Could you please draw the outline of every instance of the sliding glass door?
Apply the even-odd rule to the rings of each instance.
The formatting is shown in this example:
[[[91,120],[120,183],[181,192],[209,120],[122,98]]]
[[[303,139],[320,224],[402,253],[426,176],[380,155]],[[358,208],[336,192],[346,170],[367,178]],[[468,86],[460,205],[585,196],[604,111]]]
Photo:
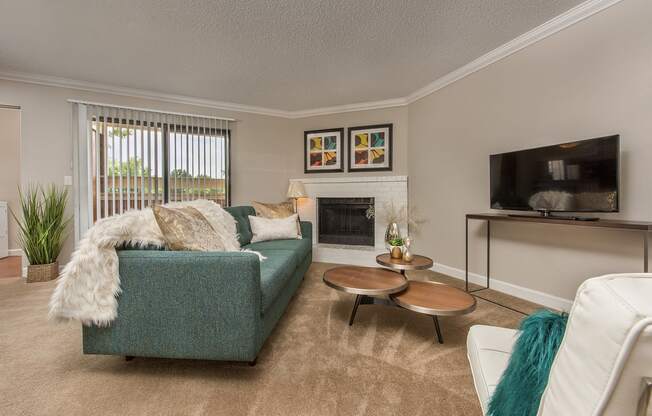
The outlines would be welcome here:
[[[88,180],[89,216],[92,222],[115,214],[119,214],[131,209],[139,209],[162,203],[200,199],[212,200],[225,207],[230,203],[229,141],[231,136],[228,121],[190,116],[175,115],[92,107],[87,113],[88,131]]]

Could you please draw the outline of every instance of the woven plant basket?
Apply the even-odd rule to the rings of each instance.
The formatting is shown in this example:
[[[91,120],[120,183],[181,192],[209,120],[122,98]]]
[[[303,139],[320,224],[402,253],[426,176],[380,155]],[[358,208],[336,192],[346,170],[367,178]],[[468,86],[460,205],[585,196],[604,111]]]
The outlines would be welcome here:
[[[27,283],[38,282],[44,282],[52,280],[57,278],[59,274],[59,265],[57,261],[53,263],[40,265],[27,265]]]

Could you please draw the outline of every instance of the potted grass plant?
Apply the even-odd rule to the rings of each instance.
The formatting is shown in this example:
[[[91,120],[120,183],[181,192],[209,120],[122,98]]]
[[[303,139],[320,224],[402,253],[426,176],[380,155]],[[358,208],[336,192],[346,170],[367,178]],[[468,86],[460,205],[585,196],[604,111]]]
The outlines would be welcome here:
[[[71,218],[65,218],[65,209],[68,198],[68,193],[67,189],[51,185],[46,188],[34,185],[30,185],[25,193],[19,189],[22,216],[20,218],[12,210],[12,214],[18,225],[18,236],[19,242],[29,262],[27,269],[27,282],[49,281],[59,276],[59,266],[57,260],[67,235],[66,230]]]

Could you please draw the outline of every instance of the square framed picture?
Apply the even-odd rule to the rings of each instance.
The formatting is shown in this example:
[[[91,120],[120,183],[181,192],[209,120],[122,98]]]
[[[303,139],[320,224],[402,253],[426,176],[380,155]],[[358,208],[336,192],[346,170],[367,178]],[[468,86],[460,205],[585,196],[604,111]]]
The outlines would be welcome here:
[[[304,173],[333,172],[342,172],[344,169],[343,142],[344,128],[339,128],[335,129],[331,129],[304,131]]]
[[[359,171],[392,171],[392,144],[393,124],[383,124],[368,126],[352,127],[348,129],[348,151],[349,158],[348,171],[352,172]]]

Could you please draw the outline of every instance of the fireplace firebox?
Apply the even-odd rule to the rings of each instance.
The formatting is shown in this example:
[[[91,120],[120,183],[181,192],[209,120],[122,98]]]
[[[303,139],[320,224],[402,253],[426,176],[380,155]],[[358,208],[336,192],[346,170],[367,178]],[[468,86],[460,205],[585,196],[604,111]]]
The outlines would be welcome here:
[[[323,198],[318,199],[318,243],[325,243],[374,247],[375,238],[374,227],[375,222],[374,213],[374,198]]]

